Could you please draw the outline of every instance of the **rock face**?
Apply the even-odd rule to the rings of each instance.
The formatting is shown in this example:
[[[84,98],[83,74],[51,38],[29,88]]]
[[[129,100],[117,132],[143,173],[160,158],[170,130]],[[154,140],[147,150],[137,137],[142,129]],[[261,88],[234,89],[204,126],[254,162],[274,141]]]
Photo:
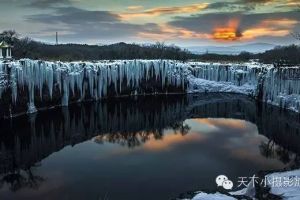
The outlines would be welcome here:
[[[0,61],[0,116],[10,117],[23,113],[31,113],[35,112],[39,109],[49,108],[59,105],[66,106],[72,102],[78,102],[88,100],[98,100],[102,98],[130,95],[166,93],[218,92],[240,93],[249,95],[261,101],[299,112],[300,106],[300,69],[296,68],[289,68],[277,69],[267,65],[263,65],[256,63],[232,64],[222,64],[196,63],[192,62],[186,63],[182,63],[177,61],[163,60],[135,60],[113,61],[85,62],[69,62],[71,63],[41,61],[24,59],[5,63]]]

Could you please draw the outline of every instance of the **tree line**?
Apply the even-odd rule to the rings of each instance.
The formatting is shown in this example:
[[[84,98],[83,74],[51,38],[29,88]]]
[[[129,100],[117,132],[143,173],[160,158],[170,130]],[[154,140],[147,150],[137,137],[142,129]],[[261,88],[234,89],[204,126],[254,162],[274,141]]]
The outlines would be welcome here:
[[[5,41],[15,47],[12,50],[14,58],[18,59],[23,58],[67,61],[80,60],[101,60],[105,59],[109,60],[116,59],[172,59],[185,61],[186,59],[196,58],[196,56],[187,50],[174,45],[170,45],[168,46],[163,43],[159,43],[146,45],[130,44],[124,43],[124,42],[107,45],[97,45],[75,44],[64,44],[54,45],[35,41],[27,37],[25,38],[20,38],[18,34],[14,31],[4,31],[0,36],[0,41]]]
[[[198,59],[202,61],[213,61],[218,62],[216,61],[238,62],[245,62],[251,60],[257,60],[263,63],[268,64],[273,64],[278,67],[291,66],[299,65],[300,63],[300,46],[298,45],[290,45],[288,46],[278,46],[273,49],[265,51],[266,52],[256,54],[247,52],[241,52],[240,54],[236,55],[228,55],[212,54],[208,53],[201,55],[200,55]]]
[[[171,59],[183,61],[191,60],[206,61],[215,62],[213,61],[241,62],[248,61],[252,58],[264,63],[273,64],[277,66],[288,66],[300,64],[300,47],[296,45],[284,46],[279,46],[265,52],[256,54],[246,52],[242,52],[237,55],[224,55],[208,53],[200,55],[194,54],[187,50],[174,45],[165,45],[164,43],[160,43],[145,45],[121,43],[106,45],[67,44],[54,45],[35,41],[27,37],[22,38],[14,31],[3,31],[0,35],[0,41],[5,41],[14,46],[12,52],[15,59],[26,58],[35,59],[68,61],[81,60],[100,60],[107,59],[105,60],[124,59]]]

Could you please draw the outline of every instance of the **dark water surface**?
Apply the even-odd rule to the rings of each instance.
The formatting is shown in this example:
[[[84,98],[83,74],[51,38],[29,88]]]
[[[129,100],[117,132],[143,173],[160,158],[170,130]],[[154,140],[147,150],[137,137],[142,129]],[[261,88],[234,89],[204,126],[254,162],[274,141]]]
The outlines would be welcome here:
[[[274,107],[258,105],[246,97],[236,95],[214,94],[212,95],[186,96],[164,96],[114,99],[102,102],[73,105],[68,108],[60,108],[48,111],[44,111],[31,116],[25,116],[0,122],[0,199],[16,200],[21,199],[67,199],[89,199],[94,200],[107,199],[112,200],[171,199],[184,192],[203,189],[216,190],[215,177],[220,174],[225,174],[233,180],[235,187],[238,177],[250,176],[260,170],[275,170],[298,165],[299,161],[298,157],[300,150],[300,130],[299,116],[294,113],[283,112]]]

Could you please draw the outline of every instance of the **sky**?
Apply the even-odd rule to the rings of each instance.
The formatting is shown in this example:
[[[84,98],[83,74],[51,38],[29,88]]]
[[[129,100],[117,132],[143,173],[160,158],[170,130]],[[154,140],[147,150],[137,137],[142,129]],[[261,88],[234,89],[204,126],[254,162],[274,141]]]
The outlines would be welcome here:
[[[295,39],[291,36],[291,32],[300,31],[300,0],[159,0],[43,0],[0,0],[0,31],[14,29],[22,36],[49,43],[55,43],[55,32],[58,32],[60,43],[108,44],[117,42],[138,43],[152,43],[157,41],[182,46],[203,46],[207,45],[222,46],[260,42],[281,45],[296,43]]]

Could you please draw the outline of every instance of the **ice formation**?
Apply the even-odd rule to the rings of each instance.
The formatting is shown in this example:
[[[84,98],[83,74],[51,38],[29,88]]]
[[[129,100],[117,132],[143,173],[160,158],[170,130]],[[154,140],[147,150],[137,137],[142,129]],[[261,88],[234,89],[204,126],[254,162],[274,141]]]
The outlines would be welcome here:
[[[227,92],[234,93],[249,94],[255,96],[259,75],[263,68],[268,66],[262,66],[258,64],[254,65],[250,63],[240,64],[230,64],[208,63],[198,63],[192,62],[188,64],[190,64],[192,68],[192,77],[189,78],[190,92]]]
[[[296,112],[300,112],[300,68],[296,66],[294,67],[276,68],[272,65],[266,65],[258,63],[229,64],[211,63],[190,62],[191,68],[192,68],[190,77],[188,78],[189,84],[189,92],[220,92],[239,93],[249,95],[260,101],[275,105],[285,109],[292,110]]]
[[[22,60],[7,62],[0,62],[0,104],[7,108],[0,110],[1,115],[11,115],[16,113],[25,112],[31,113],[40,108],[46,108],[58,105],[66,106],[71,102],[87,100],[96,100],[112,96],[166,93],[221,92],[238,93],[249,95],[262,101],[299,112],[300,108],[300,69],[294,67],[278,69],[270,65],[264,65],[257,63],[229,64],[193,62],[184,63],[176,61],[166,60],[129,60],[86,62],[53,62],[24,59]]]
[[[2,100],[7,96],[11,96],[10,102],[12,106],[21,104],[26,98],[27,108],[27,112],[31,113],[36,111],[37,104],[44,106],[50,106],[56,104],[67,106],[70,101],[80,101],[88,99],[96,100],[110,96],[128,95],[149,93],[184,92],[186,89],[186,64],[171,61],[151,60],[153,61],[137,60],[114,61],[89,62],[73,62],[69,63],[57,62],[35,61],[26,59],[7,63],[0,63],[0,96]],[[10,91],[9,95],[3,95],[4,91]],[[49,105],[43,105],[45,101],[50,102]]]
[[[259,82],[262,92],[262,97],[261,97],[263,101],[280,107],[292,110],[298,112],[300,111],[300,67],[292,67],[288,68],[272,68],[267,71],[261,78]]]

